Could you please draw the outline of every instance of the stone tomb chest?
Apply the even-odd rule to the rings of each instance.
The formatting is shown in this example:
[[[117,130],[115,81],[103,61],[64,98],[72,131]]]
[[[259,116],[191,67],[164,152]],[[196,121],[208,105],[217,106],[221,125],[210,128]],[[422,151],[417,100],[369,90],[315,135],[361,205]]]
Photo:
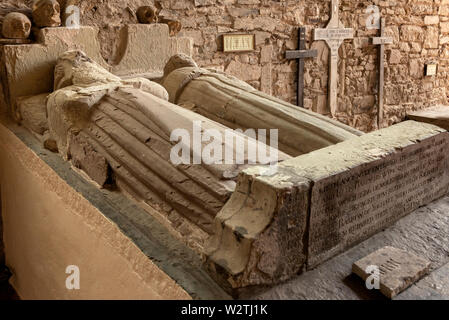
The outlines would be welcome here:
[[[81,146],[78,150],[90,151],[118,176],[122,173],[124,184],[132,185],[127,191],[148,209],[166,229],[206,258],[206,265],[212,276],[226,289],[257,285],[272,285],[289,279],[305,268],[310,269],[373,235],[418,208],[447,194],[449,186],[449,132],[436,126],[410,121],[366,135],[308,112],[306,121],[296,107],[262,95],[242,84],[236,79],[228,83],[226,79],[201,70],[197,73],[209,76],[212,82],[222,81],[233,88],[247,88],[237,95],[233,89],[232,106],[238,109],[240,99],[245,100],[245,108],[265,109],[263,114],[278,114],[288,128],[301,128],[301,132],[316,132],[321,122],[331,129],[338,126],[341,138],[324,146],[311,148],[308,153],[297,156],[288,152],[282,153],[274,172],[262,166],[238,167],[236,181],[216,181],[216,175],[210,175],[210,184],[199,180],[204,174],[201,168],[179,166],[170,168],[165,159],[148,161],[145,157],[158,148],[165,150],[152,135],[152,130],[162,137],[178,124],[183,125],[197,119],[212,127],[222,129],[239,127],[252,128],[252,123],[232,123],[232,113],[222,120],[213,111],[222,105],[214,104],[208,107],[200,91],[195,95],[195,79],[184,85],[182,94],[166,85],[168,93],[174,92],[182,102],[182,106],[175,105],[154,94],[143,92],[144,88],[122,88],[122,80],[113,80],[117,87],[97,103],[83,101],[79,105],[95,109],[89,124],[75,132],[68,132],[66,141],[56,141],[60,152],[65,158],[70,147],[64,143]],[[165,65],[172,55],[179,53],[191,55],[192,43],[189,39],[169,38],[166,25],[127,25],[128,40],[119,64],[108,66],[101,57],[95,28],[68,29],[64,28],[42,29],[38,44],[2,47],[2,58],[6,66],[2,73],[6,100],[14,116],[24,121],[24,112],[15,108],[25,100],[24,106],[35,106],[31,99],[38,99],[47,111],[47,95],[51,94],[48,104],[62,110],[69,105],[58,104],[60,95],[92,93],[91,88],[81,91],[55,87],[53,75],[57,59],[68,50],[83,50],[90,59],[79,55],[84,63],[91,65],[107,77],[109,73],[125,78],[138,75],[151,79],[160,78]],[[146,174],[151,171],[164,182],[160,184],[171,190],[165,193],[160,205],[153,205],[161,196],[155,189],[155,195],[145,199],[149,192],[138,193],[146,187],[154,189],[154,179]],[[207,229],[191,216],[209,207]],[[44,123],[37,126],[40,135],[51,129]],[[295,137],[284,136],[286,150]],[[165,212],[167,198],[169,204],[179,204]],[[88,167],[82,170],[96,182]],[[132,158],[113,156],[125,154],[124,149]],[[251,103],[253,96],[257,96],[257,106]],[[126,149],[130,140],[134,148]],[[169,96],[170,101],[177,102],[174,96]],[[32,116],[25,116],[33,125]],[[220,174],[222,169],[211,168]],[[183,218],[172,218],[179,213]]]

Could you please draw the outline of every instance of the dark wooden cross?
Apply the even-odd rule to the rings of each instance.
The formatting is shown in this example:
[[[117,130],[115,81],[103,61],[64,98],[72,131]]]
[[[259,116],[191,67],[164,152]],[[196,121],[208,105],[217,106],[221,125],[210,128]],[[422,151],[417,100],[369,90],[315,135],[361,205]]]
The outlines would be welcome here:
[[[385,36],[385,20],[383,17],[380,22],[381,27],[380,30],[380,37],[376,37],[372,38],[374,45],[379,45],[379,80],[378,87],[379,85],[378,100],[378,128],[381,129],[383,125],[383,117],[384,95],[384,61],[385,45],[393,43],[393,38]]]
[[[286,59],[292,60],[293,59],[298,59],[298,78],[297,101],[297,105],[300,107],[304,107],[304,64],[305,66],[304,59],[307,58],[314,58],[318,56],[317,50],[306,50],[306,37],[305,33],[307,28],[301,27],[298,31],[298,50],[286,51]]]

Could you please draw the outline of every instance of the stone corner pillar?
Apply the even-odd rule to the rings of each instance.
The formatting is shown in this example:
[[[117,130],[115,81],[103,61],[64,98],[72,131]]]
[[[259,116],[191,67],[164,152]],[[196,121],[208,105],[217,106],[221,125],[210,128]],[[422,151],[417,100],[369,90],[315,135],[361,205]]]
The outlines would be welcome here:
[[[220,282],[233,288],[237,288],[252,285],[274,284],[286,280],[299,272],[306,261],[306,247],[305,243],[309,205],[310,184],[308,180],[295,175],[293,171],[272,167],[256,167],[244,171],[240,176],[236,190],[231,198],[215,219],[215,233],[206,248],[207,266]],[[277,173],[270,175],[261,175],[262,171],[275,169]]]

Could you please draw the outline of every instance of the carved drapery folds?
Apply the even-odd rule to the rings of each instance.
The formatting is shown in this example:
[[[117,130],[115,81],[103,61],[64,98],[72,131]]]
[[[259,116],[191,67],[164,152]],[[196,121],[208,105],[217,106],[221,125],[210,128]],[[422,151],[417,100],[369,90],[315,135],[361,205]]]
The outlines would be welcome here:
[[[214,129],[224,134],[227,128],[202,116],[168,102],[168,94],[162,86],[144,79],[133,79],[124,81],[108,72],[91,60],[81,52],[73,51],[65,54],[60,58],[55,69],[55,92],[49,96],[47,104],[50,132],[57,142],[60,152],[99,184],[104,186],[114,182],[137,198],[170,215],[181,215],[210,235],[212,231],[212,223],[215,216],[227,201],[234,190],[236,177],[247,165],[183,164],[175,165],[171,162],[170,153],[175,143],[170,140],[171,133],[176,129],[185,129],[193,136],[193,121],[200,121],[203,129]],[[286,154],[279,153],[280,161],[289,158]],[[243,135],[241,136],[249,143],[257,143]],[[245,149],[245,161],[248,155]]]
[[[163,85],[169,93],[170,101],[192,110],[222,124],[232,128],[246,129],[250,128],[267,129],[279,129],[279,149],[292,156],[304,154],[362,135],[362,132],[325,117],[304,109],[300,109],[290,104],[260,92],[244,82],[232,76],[212,70],[208,70],[192,66],[192,59],[178,55],[173,57],[167,65],[171,67],[165,70]]]

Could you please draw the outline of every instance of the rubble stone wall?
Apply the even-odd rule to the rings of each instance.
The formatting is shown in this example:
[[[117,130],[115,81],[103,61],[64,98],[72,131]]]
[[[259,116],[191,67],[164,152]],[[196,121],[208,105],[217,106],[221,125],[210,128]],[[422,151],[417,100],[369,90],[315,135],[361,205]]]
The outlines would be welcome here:
[[[164,17],[178,19],[184,25],[181,35],[193,37],[195,44],[195,58],[201,67],[210,67],[226,71],[244,80],[265,92],[296,104],[296,90],[297,68],[296,62],[285,60],[285,50],[297,49],[297,28],[304,25],[307,29],[307,40],[311,43],[313,29],[325,27],[330,17],[330,0],[160,0],[88,0],[79,0],[82,14],[82,24],[99,26],[103,55],[108,61],[114,61],[115,42],[121,24],[136,22],[135,10],[140,6],[154,3]],[[340,49],[339,80],[339,104],[336,119],[364,131],[376,130],[378,52],[377,47],[370,44],[370,38],[379,34],[377,29],[368,29],[367,24],[373,16],[365,11],[369,6],[376,5],[382,17],[386,18],[387,24],[386,33],[394,38],[394,44],[386,46],[385,95],[385,124],[391,125],[404,119],[406,112],[448,102],[449,14],[449,0],[396,0],[386,1],[340,0],[340,17],[345,26],[355,28],[355,39],[346,41]],[[330,112],[327,105],[328,61],[328,48],[324,42],[318,41],[310,45],[319,51],[318,59],[307,59],[305,70],[305,107],[329,116]],[[222,53],[221,48],[221,35],[226,33],[251,33],[256,35],[256,51],[249,53]],[[438,63],[438,76],[426,77],[424,72],[427,63]],[[18,2],[11,0],[5,2]]]

